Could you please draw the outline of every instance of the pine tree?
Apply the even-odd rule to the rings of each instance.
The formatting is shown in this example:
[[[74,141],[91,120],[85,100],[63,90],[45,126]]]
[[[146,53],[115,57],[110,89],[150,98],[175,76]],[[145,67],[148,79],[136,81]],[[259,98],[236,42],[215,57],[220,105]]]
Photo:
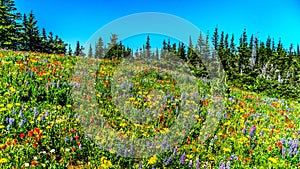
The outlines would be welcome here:
[[[159,52],[158,48],[156,48],[155,57],[156,60],[159,60]]]
[[[21,44],[22,37],[20,37],[21,25],[16,21],[21,19],[21,14],[16,12],[18,10],[16,9],[14,0],[1,0],[0,5],[1,12],[0,13],[0,19],[1,17],[0,26],[0,48],[5,48],[14,50],[18,50],[20,48]]]
[[[93,53],[91,44],[90,44],[88,53],[88,57],[91,58],[93,57]]]
[[[43,51],[42,46],[42,40],[40,36],[39,31],[37,24],[37,20],[35,20],[35,17],[32,11],[31,11],[29,15],[29,16],[28,20],[25,13],[24,15],[24,19],[27,19],[27,21],[25,20],[23,21],[24,25],[23,24],[24,30],[24,40],[26,40],[26,46],[25,50],[36,51],[42,52]]]
[[[71,44],[69,44],[68,53],[69,56],[72,56],[73,54],[71,46]]]
[[[218,31],[218,27],[216,27],[213,35],[212,41],[214,49],[216,52],[218,49],[218,44],[219,38]]]
[[[101,37],[98,39],[98,42],[96,44],[95,50],[96,48],[95,53],[95,58],[103,58],[104,51],[103,46],[103,41]]]
[[[79,56],[81,51],[79,50],[81,50],[80,46],[80,42],[78,41],[77,40],[76,48],[74,54],[75,56]]]
[[[108,47],[109,49],[115,46],[116,44],[117,46],[118,35],[113,33],[112,35],[111,33],[110,42],[108,45]]]
[[[44,27],[42,30],[42,38],[41,36],[42,44],[42,52],[45,53],[49,53],[48,45],[48,41],[46,31]]]
[[[148,34],[146,42],[146,48],[145,46],[146,52],[146,58],[149,58],[150,56],[150,52],[151,48],[150,43],[150,38]]]
[[[160,54],[161,57],[159,58],[165,58],[167,53],[167,45],[166,40],[163,40],[163,46],[161,50],[161,56]]]

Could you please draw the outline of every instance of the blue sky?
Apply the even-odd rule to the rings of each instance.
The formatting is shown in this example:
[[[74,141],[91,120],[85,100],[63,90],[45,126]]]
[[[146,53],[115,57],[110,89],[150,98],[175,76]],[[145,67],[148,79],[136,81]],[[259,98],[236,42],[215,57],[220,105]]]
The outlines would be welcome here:
[[[16,6],[19,12],[24,13],[29,13],[31,9],[36,16],[40,28],[45,27],[47,32],[51,31],[55,34],[59,35],[66,43],[70,43],[74,49],[77,39],[84,45],[94,33],[102,27],[118,18],[137,13],[146,12],[158,12],[172,14],[184,19],[192,23],[206,33],[207,29],[212,34],[217,24],[220,30],[230,34],[234,33],[237,40],[242,33],[245,27],[249,36],[258,32],[259,38],[265,41],[268,36],[274,37],[276,42],[281,38],[286,48],[292,43],[295,45],[300,44],[300,0],[253,0],[249,1],[231,0],[209,0],[205,1],[197,0],[153,0],[149,1],[143,0],[116,1],[100,0],[20,0],[15,0]]]

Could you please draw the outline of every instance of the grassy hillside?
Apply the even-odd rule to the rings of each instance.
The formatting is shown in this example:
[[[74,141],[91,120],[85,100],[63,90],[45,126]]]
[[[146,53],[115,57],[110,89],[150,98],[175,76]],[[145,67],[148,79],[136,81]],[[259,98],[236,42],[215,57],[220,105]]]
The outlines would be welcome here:
[[[131,158],[121,149],[123,156],[117,155],[119,150],[114,147],[107,149],[97,146],[103,134],[91,139],[86,135],[93,131],[88,131],[81,122],[85,118],[91,124],[103,116],[106,120],[105,127],[110,127],[114,129],[117,137],[128,138],[150,138],[158,134],[165,134],[172,133],[171,126],[175,124],[177,116],[176,108],[179,104],[181,92],[177,82],[170,77],[170,72],[158,73],[153,69],[142,69],[140,74],[136,75],[132,80],[131,95],[127,102],[141,109],[153,106],[151,100],[155,95],[149,95],[149,91],[156,89],[165,94],[170,94],[158,113],[146,123],[140,124],[123,117],[120,110],[113,104],[113,97],[110,90],[113,80],[113,72],[120,61],[114,60],[98,60],[78,58],[60,55],[51,55],[36,53],[29,53],[6,51],[0,51],[0,168],[7,168],[81,168],[213,168],[226,167],[235,168],[294,168],[300,164],[299,145],[299,115],[300,105],[295,101],[287,101],[276,98],[271,98],[233,88],[228,98],[222,98],[225,105],[224,111],[219,115],[220,120],[215,122],[216,128],[215,132],[205,135],[206,141],[199,139],[204,135],[201,131],[212,100],[204,96],[204,89],[209,89],[205,82],[198,80],[200,100],[189,105],[200,105],[200,109],[190,120],[196,123],[193,128],[185,133],[183,141],[178,144],[170,145],[155,145],[159,147],[170,147],[169,151],[146,158]],[[93,75],[94,72],[88,70],[99,63],[98,73],[91,79],[87,74]],[[75,93],[76,99],[72,91],[84,87],[83,84],[88,84],[84,90],[87,93]],[[84,112],[91,112],[96,109],[101,110],[92,116],[88,113],[84,116]],[[89,93],[90,88],[95,81],[95,93]],[[75,67],[84,74],[73,74]],[[141,83],[142,78],[150,79],[148,83]],[[154,106],[159,106],[158,102],[153,101]],[[79,103],[86,103],[81,107]],[[105,142],[110,142],[109,137]]]

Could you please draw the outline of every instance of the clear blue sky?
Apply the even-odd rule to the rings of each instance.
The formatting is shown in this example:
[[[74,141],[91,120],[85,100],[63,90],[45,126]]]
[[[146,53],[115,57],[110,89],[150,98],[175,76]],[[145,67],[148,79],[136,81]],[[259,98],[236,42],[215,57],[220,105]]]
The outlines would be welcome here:
[[[114,20],[127,15],[143,12],[160,12],[175,15],[189,21],[205,32],[209,30],[211,35],[218,24],[219,30],[230,34],[234,33],[237,40],[242,33],[245,27],[249,36],[259,31],[259,38],[265,41],[268,36],[274,37],[276,42],[281,38],[286,48],[292,43],[295,45],[300,44],[300,0],[251,0],[247,1],[235,0],[209,0],[205,1],[199,0],[153,0],[149,1],[143,0],[114,0],[116,1],[105,0],[15,0],[16,6],[19,12],[24,13],[29,13],[31,9],[36,16],[40,28],[45,27],[47,32],[52,31],[55,35],[59,35],[66,43],[70,43],[74,49],[77,40],[79,40],[83,46],[96,31],[105,25]]]

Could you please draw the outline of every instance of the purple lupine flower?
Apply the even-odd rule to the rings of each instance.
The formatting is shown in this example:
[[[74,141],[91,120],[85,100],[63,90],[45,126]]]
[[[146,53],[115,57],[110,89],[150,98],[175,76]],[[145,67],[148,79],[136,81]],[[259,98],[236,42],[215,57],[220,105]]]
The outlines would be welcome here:
[[[23,117],[24,115],[22,110],[20,110],[19,115],[19,116]]]
[[[284,147],[282,147],[282,158],[285,158],[286,148]]]
[[[126,156],[128,155],[126,149],[124,152],[124,157],[128,157]]]
[[[251,137],[255,134],[256,128],[254,125],[251,129],[250,133],[249,134],[250,138]]]
[[[24,110],[25,106],[26,105],[22,104],[22,110]]]
[[[169,165],[173,158],[171,155],[166,162],[165,165]]]
[[[235,159],[236,155],[234,154],[232,154],[229,159],[230,161],[231,159],[231,161]]]
[[[36,118],[39,114],[39,113],[35,107],[34,109],[34,117]]]
[[[45,116],[47,117],[49,114],[48,110],[46,110]]]
[[[219,169],[225,169],[225,165],[223,161],[221,159]]]
[[[140,162],[139,165],[139,169],[142,169],[142,166],[143,162]]]
[[[177,152],[177,147],[175,147],[173,153],[174,156],[176,156]]]
[[[79,148],[79,150],[82,150],[82,145],[80,143]]]
[[[21,127],[26,123],[26,118],[22,120],[19,124],[20,128]]]
[[[198,169],[200,168],[200,162],[198,157],[196,160],[196,165],[195,163],[196,169]]]
[[[285,144],[286,142],[285,138],[282,138],[281,140],[282,144]]]
[[[226,169],[230,169],[230,161],[227,161],[226,165]]]
[[[41,121],[44,121],[45,119],[45,115],[44,115],[41,117]]]
[[[133,153],[134,151],[134,146],[132,144],[130,147],[130,152]]]
[[[151,148],[151,146],[149,142],[148,141],[146,147],[147,145],[147,150],[150,150]]]
[[[260,134],[262,137],[264,135],[264,131],[262,130]]]
[[[185,163],[185,159],[186,155],[185,152],[181,155],[180,159],[180,163],[183,164]]]
[[[166,163],[167,159],[167,157],[165,157],[163,161],[164,165]]]
[[[71,135],[70,140],[71,141],[73,141],[73,137]]]
[[[242,131],[243,134],[246,134],[246,128],[243,128]]]
[[[66,142],[69,140],[67,135],[64,140]]]
[[[7,126],[7,131],[11,130],[10,129],[10,125]]]
[[[192,167],[192,163],[193,165],[192,160],[190,160],[188,166],[191,167]]]

